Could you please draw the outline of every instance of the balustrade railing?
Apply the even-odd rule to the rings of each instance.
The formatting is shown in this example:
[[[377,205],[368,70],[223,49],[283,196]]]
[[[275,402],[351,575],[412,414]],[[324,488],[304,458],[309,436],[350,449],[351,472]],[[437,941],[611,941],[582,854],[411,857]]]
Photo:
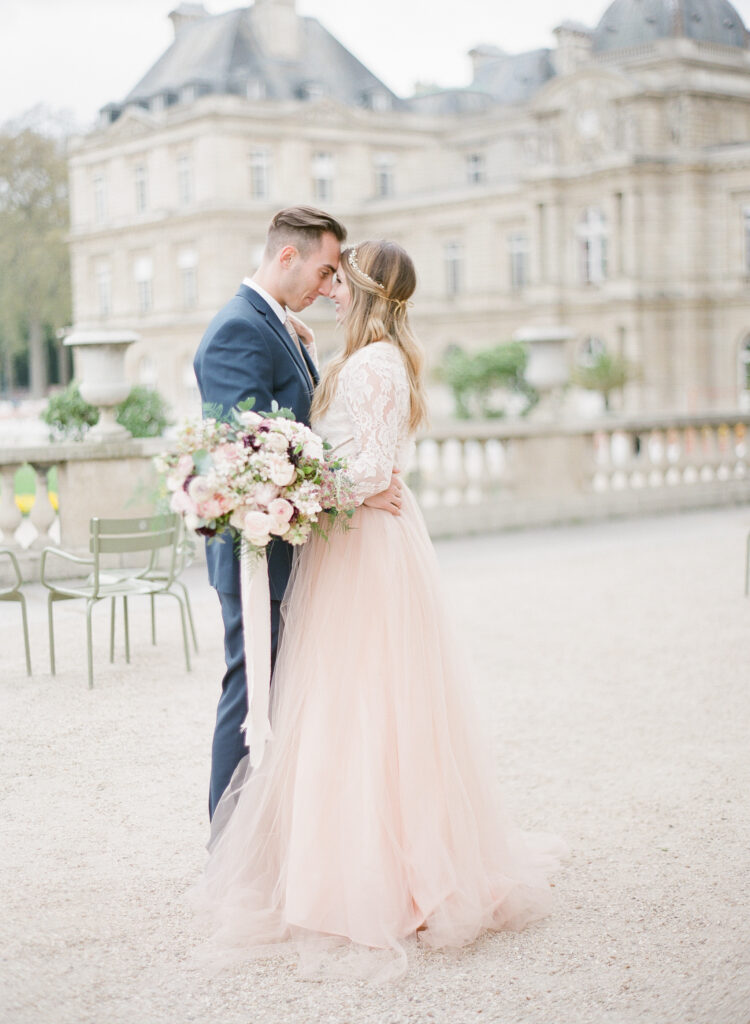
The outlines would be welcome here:
[[[435,536],[518,526],[750,501],[749,413],[733,413],[725,415],[638,417],[559,424],[527,421],[451,422],[437,426],[417,440],[408,478]],[[145,506],[132,503],[150,472],[151,457],[165,444],[161,440],[137,441],[131,440],[114,443],[63,443],[0,450],[0,544],[23,554],[31,576],[41,547],[54,542],[79,551],[86,541],[90,515],[139,514]],[[36,497],[25,515],[15,498],[17,473],[30,464],[36,477]],[[58,512],[48,493],[47,474],[56,465]]]

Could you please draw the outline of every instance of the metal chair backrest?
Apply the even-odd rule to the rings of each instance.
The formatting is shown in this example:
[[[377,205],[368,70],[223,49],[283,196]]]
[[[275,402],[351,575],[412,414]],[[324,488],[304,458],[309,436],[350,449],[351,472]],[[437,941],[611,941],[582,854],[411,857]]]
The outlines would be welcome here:
[[[94,597],[98,596],[100,572],[108,571],[101,564],[101,555],[145,553],[149,556],[142,566],[136,568],[132,575],[144,576],[152,570],[156,564],[160,551],[170,548],[167,565],[163,570],[163,579],[168,587],[176,576],[177,544],[179,537],[179,517],[173,513],[162,515],[115,519],[92,518],[90,522],[90,550],[94,559]]]

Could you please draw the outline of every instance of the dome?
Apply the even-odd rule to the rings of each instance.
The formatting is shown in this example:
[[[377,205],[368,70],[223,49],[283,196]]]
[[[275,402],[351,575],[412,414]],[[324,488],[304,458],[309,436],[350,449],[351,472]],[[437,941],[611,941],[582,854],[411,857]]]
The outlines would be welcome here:
[[[594,32],[592,49],[595,54],[639,46],[664,38],[686,38],[701,42],[744,48],[748,46],[748,34],[740,15],[728,0],[614,0],[605,12]]]

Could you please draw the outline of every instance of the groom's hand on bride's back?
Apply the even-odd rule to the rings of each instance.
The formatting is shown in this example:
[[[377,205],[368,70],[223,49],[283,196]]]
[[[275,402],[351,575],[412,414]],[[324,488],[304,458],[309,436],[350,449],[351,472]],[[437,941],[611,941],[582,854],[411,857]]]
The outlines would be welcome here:
[[[392,473],[390,485],[387,489],[371,496],[366,499],[363,503],[367,507],[386,511],[397,516],[401,514],[402,494],[401,496],[402,486],[399,469],[394,469]]]

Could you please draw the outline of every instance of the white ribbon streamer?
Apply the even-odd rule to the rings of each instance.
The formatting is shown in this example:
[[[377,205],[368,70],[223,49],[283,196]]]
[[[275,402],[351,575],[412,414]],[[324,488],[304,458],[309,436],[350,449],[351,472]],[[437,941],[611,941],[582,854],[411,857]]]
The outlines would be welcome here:
[[[244,538],[241,542],[240,561],[240,576],[248,708],[247,716],[242,726],[249,749],[250,766],[254,769],[260,765],[264,755],[266,742],[272,737],[269,714],[271,663],[271,647],[270,596],[266,556],[264,552],[252,551]]]

